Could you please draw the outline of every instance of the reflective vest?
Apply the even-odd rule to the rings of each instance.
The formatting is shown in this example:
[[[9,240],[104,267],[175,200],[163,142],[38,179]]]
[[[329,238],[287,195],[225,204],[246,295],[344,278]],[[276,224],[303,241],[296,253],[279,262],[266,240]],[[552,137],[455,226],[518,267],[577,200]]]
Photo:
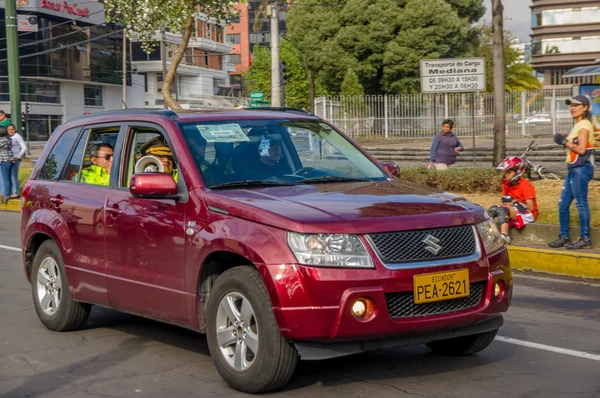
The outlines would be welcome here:
[[[95,165],[91,165],[90,167],[82,170],[81,175],[81,182],[84,183],[98,185],[109,186],[110,176],[106,169],[100,167]]]

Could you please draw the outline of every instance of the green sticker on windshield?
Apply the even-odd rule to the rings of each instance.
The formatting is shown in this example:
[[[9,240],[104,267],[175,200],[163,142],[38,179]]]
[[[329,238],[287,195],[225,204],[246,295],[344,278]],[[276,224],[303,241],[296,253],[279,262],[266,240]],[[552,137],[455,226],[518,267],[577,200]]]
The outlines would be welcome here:
[[[198,125],[196,126],[203,138],[208,142],[219,142],[224,143],[249,141],[248,136],[244,132],[239,124],[225,124],[223,125]]]

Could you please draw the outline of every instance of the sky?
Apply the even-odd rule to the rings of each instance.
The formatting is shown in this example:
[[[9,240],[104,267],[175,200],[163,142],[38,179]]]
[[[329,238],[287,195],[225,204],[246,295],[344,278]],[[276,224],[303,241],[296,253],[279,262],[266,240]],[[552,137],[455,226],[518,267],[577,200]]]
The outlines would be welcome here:
[[[524,43],[530,42],[531,24],[531,11],[530,7],[532,4],[532,0],[501,0],[504,7],[504,29],[512,31],[514,36],[518,38]],[[486,8],[486,13],[484,17],[486,20],[491,21],[491,0],[483,0]]]

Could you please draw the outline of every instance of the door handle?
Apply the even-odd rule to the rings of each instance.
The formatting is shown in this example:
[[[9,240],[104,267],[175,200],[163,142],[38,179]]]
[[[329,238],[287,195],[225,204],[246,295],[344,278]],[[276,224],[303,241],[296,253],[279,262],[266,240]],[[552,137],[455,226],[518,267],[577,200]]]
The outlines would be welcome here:
[[[59,196],[55,197],[51,197],[50,200],[55,206],[59,206],[65,201]]]
[[[116,207],[105,207],[105,211],[108,213],[109,213],[114,217],[115,217],[121,214],[122,212],[123,211]]]

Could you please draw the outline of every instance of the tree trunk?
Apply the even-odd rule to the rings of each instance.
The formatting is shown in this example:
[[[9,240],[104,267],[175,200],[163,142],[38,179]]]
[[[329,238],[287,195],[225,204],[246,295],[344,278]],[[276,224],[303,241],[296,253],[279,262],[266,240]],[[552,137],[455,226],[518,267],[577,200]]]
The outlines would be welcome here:
[[[309,81],[309,93],[310,107],[309,111],[313,113],[315,112],[314,108],[315,100],[315,84],[314,77],[312,71],[308,70],[307,69],[307,73]]]
[[[190,16],[186,22],[183,39],[181,44],[175,52],[174,56],[169,69],[164,79],[163,83],[162,92],[165,104],[171,109],[174,110],[183,109],[179,103],[172,97],[171,87],[176,75],[177,69],[183,57],[188,45],[193,30],[194,20],[195,22],[194,16]]]
[[[492,22],[493,40],[493,73],[495,113],[494,132],[494,150],[493,165],[495,166],[501,163],[506,154],[506,139],[505,130],[506,126],[505,111],[505,87],[504,64],[503,24],[503,6],[501,0],[492,0],[492,14],[493,18]]]

